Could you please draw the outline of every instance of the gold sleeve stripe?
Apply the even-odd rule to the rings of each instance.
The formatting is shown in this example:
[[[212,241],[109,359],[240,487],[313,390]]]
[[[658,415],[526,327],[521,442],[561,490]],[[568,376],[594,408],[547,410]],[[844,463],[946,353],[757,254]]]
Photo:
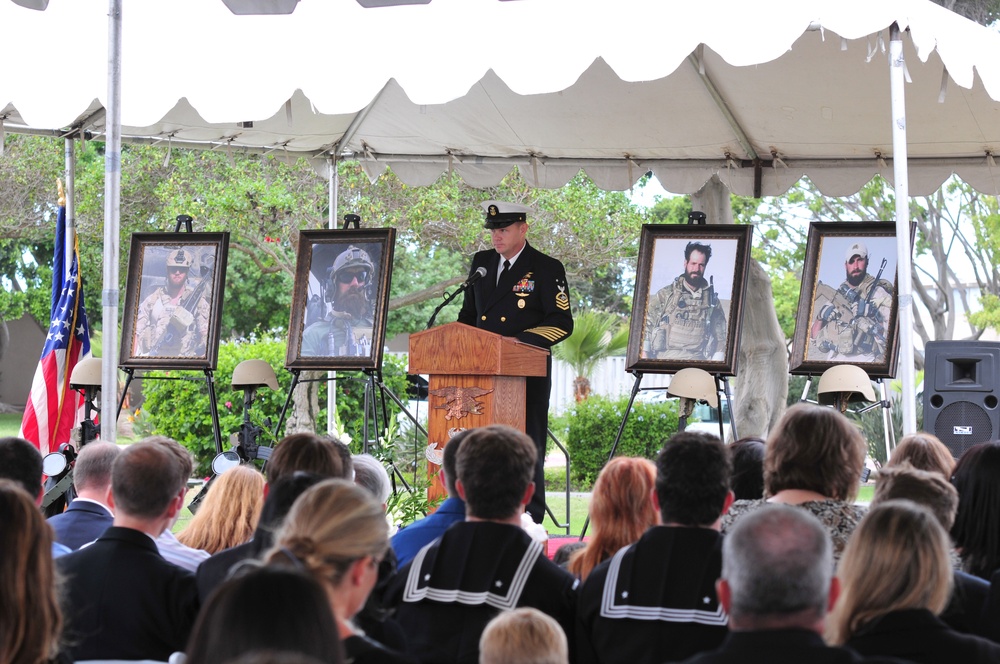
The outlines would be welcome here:
[[[569,335],[566,331],[560,328],[551,326],[544,326],[542,327],[530,328],[524,331],[541,336],[550,341],[554,341]]]

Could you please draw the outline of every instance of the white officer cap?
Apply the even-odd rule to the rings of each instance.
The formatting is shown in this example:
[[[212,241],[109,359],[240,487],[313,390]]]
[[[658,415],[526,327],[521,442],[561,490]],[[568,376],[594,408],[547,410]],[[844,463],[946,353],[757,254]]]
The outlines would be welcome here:
[[[486,214],[486,220],[484,227],[491,230],[496,229],[503,228],[515,222],[526,222],[528,213],[532,212],[531,208],[520,204],[503,202],[494,200],[488,200],[481,204]]]
[[[857,241],[859,242],[853,242],[848,248],[845,254],[845,261],[850,261],[853,256],[857,255],[863,258],[868,258],[868,250],[866,246],[863,242]]]

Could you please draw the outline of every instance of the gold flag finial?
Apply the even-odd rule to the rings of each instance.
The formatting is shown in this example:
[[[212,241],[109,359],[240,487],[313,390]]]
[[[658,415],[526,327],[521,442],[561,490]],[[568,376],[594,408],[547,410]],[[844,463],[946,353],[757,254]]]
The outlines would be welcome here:
[[[66,205],[66,200],[64,187],[61,178],[57,178],[58,200],[58,204],[61,208]]]

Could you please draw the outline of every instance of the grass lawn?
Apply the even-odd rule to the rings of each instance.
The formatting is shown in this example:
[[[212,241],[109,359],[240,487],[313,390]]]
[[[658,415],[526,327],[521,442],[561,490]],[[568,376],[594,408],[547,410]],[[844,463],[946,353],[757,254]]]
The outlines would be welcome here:
[[[17,436],[19,432],[22,419],[22,415],[17,413],[11,414],[4,413],[6,414],[0,414],[0,437],[8,437]]]

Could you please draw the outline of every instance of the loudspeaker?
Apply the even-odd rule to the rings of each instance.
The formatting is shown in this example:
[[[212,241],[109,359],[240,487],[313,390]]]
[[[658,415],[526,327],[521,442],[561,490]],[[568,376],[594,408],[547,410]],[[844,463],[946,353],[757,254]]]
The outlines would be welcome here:
[[[931,341],[925,345],[925,367],[923,401],[924,430],[937,436],[957,459],[972,445],[1000,438],[1000,409],[998,405],[998,380],[1000,376],[1000,343],[976,341]]]

